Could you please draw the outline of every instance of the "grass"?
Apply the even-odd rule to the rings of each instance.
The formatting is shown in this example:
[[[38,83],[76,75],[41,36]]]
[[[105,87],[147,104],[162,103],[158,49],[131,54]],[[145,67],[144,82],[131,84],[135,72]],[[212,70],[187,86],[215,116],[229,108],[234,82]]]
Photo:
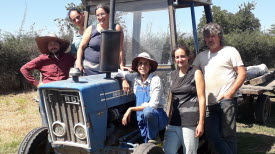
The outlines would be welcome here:
[[[27,93],[16,94],[4,95],[0,96],[0,150],[0,154],[12,154],[17,153],[18,148],[22,140],[28,132],[34,128],[41,126],[41,120],[38,109],[38,104],[33,98],[37,97],[37,92],[29,92]]]
[[[16,154],[21,142],[27,133],[34,128],[41,126],[41,120],[40,115],[38,109],[38,103],[33,100],[37,97],[37,92],[30,92],[26,93],[5,95],[0,96],[0,154]],[[273,113],[269,125],[263,126],[255,124],[251,127],[247,127],[247,124],[238,122],[237,124],[238,142],[238,154],[256,154],[275,153],[275,100],[274,98],[272,103]]]
[[[271,99],[272,101],[272,107],[273,111],[271,111],[271,117],[270,121],[267,125],[263,126],[263,125],[254,124],[250,126],[245,123],[237,123],[238,146],[238,153],[243,154],[260,154],[271,153],[275,153],[275,99]]]

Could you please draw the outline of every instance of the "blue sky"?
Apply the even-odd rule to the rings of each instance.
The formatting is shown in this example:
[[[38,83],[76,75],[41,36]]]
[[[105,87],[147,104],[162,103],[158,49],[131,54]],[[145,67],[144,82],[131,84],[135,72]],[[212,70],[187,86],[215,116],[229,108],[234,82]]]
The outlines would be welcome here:
[[[81,3],[81,0],[5,0],[1,2],[1,7],[0,12],[2,19],[0,22],[0,27],[1,33],[9,32],[15,34],[17,33],[21,25],[26,7],[27,7],[26,21],[23,26],[24,31],[28,31],[30,27],[34,24],[35,30],[41,30],[42,34],[46,34],[52,32],[57,32],[58,30],[57,25],[54,21],[54,19],[59,18],[65,18],[67,13],[65,7],[69,3],[73,2],[73,3],[77,4]],[[275,14],[272,10],[274,9],[275,4],[275,0],[254,0],[257,3],[256,8],[253,12],[260,21],[262,25],[262,30],[268,29],[273,24],[275,24]],[[212,0],[213,4],[221,7],[221,8],[233,13],[237,12],[239,10],[238,6],[245,2],[252,2],[253,0]],[[196,16],[197,21],[200,19],[202,10],[197,10],[196,12],[197,18]]]

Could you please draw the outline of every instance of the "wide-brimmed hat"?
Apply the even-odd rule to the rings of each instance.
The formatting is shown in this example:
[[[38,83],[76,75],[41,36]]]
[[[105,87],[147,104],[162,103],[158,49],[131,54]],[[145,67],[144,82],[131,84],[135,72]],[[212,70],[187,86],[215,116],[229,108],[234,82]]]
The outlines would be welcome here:
[[[48,54],[49,52],[48,47],[48,43],[51,41],[56,41],[60,43],[60,50],[61,52],[65,52],[68,48],[70,44],[71,43],[67,40],[62,39],[58,38],[55,34],[50,34],[47,36],[37,37],[35,40],[37,44],[38,48],[42,54]]]
[[[156,62],[151,56],[149,56],[151,55],[145,52],[140,53],[137,57],[136,57],[133,59],[132,64],[132,69],[137,72],[138,72],[137,68],[139,59],[143,58],[149,60],[151,68],[150,71],[151,72],[157,71],[156,70],[158,66],[157,60]]]

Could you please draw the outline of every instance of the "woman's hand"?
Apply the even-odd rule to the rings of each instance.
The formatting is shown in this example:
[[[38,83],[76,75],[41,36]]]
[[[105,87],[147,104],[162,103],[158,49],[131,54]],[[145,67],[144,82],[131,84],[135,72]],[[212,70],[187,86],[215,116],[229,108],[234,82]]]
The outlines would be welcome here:
[[[124,126],[127,125],[128,122],[130,122],[131,112],[131,108],[129,108],[124,115],[122,121],[122,123]]]
[[[122,82],[122,86],[123,90],[124,91],[128,94],[130,91],[130,86],[128,82],[126,82],[128,81],[124,79]]]
[[[84,70],[83,66],[82,65],[82,61],[80,60],[76,60],[76,68],[79,68],[82,73]]]
[[[133,71],[130,67],[120,66],[121,70],[125,71],[125,70],[130,72],[134,72]]]
[[[196,133],[195,137],[201,137],[203,135],[204,131],[204,125],[199,123],[197,127],[196,128]]]
[[[42,84],[43,86],[43,82],[40,82],[37,86],[38,89]]]

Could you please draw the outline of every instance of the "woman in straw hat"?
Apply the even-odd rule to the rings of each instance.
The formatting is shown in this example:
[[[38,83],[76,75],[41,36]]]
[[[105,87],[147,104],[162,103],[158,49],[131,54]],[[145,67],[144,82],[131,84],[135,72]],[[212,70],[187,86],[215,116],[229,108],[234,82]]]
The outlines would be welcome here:
[[[136,106],[128,108],[123,117],[122,122],[123,125],[127,125],[130,120],[130,116],[133,111],[136,111],[138,124],[141,134],[145,142],[154,143],[158,142],[156,140],[161,130],[165,129],[168,119],[166,114],[163,109],[165,102],[162,83],[160,78],[152,73],[157,70],[158,64],[148,53],[144,52],[139,54],[136,58],[133,59],[132,64],[132,68],[136,73],[135,74],[131,73],[126,74],[121,76],[127,80],[123,80],[123,90],[129,93],[129,86],[127,81],[131,81],[134,92],[136,96]]]
[[[70,68],[74,66],[74,63],[75,59],[71,54],[65,53],[70,44],[69,41],[58,38],[55,34],[50,34],[49,36],[39,37],[38,36],[35,40],[37,44],[39,50],[42,54],[41,55],[22,66],[20,70],[25,78],[32,84],[37,87],[38,87],[44,83],[61,80],[67,79],[69,76],[69,72]],[[39,70],[42,74],[42,82],[40,83],[36,80],[32,74],[32,71],[35,69]]]

